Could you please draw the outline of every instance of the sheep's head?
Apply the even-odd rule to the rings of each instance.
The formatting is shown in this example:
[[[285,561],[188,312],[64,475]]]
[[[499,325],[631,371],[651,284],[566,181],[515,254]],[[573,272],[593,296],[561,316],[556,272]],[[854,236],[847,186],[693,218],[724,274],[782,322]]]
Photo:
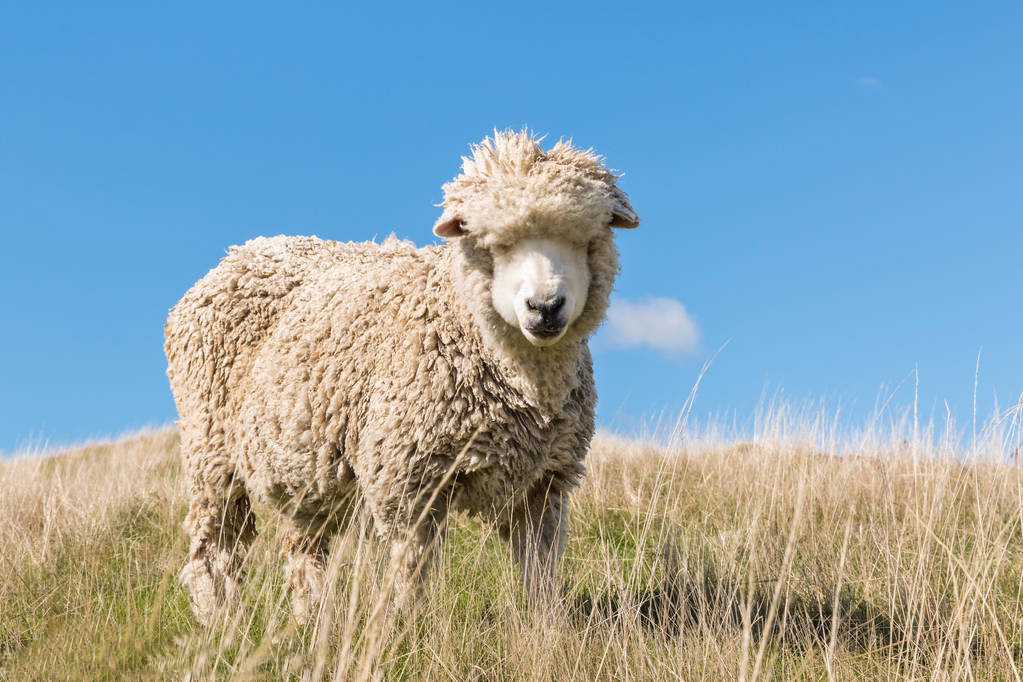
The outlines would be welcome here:
[[[579,338],[592,332],[603,317],[618,263],[611,228],[636,228],[639,222],[625,195],[615,184],[617,178],[591,150],[579,150],[562,141],[544,152],[536,138],[525,132],[497,132],[472,149],[472,156],[463,158],[462,173],[445,187],[444,212],[433,229],[436,235],[457,242],[476,276],[474,286],[484,283],[489,289],[487,310],[494,326],[508,325],[534,346],[551,346],[567,338]]]

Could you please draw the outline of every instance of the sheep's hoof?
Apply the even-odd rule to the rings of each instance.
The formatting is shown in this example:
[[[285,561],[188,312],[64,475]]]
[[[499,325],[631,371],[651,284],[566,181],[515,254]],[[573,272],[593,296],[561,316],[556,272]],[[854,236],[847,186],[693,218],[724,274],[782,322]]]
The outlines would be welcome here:
[[[294,593],[291,599],[293,616],[296,622],[300,625],[306,625],[310,623],[316,615],[319,607],[319,596],[308,592]]]
[[[292,610],[295,620],[302,625],[308,624],[316,616],[323,593],[325,575],[322,566],[314,559],[303,557],[290,559],[286,567],[287,580],[291,590],[291,598]]]
[[[240,602],[238,582],[227,574],[211,571],[208,563],[200,558],[187,563],[179,575],[180,582],[185,586],[191,597],[192,608],[198,620],[205,626],[211,626],[223,618],[225,614]]]

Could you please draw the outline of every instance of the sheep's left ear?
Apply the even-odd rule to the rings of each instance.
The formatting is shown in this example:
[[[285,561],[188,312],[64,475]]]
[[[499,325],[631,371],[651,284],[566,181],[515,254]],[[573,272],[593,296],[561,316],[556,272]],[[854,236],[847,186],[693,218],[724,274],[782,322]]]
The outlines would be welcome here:
[[[440,220],[434,225],[433,232],[436,236],[444,238],[454,238],[464,236],[467,232],[464,227],[464,222],[458,217],[445,218],[443,215]]]
[[[632,229],[637,228],[640,223],[639,217],[632,208],[624,192],[617,190],[615,193],[611,220],[609,225],[613,228]]]

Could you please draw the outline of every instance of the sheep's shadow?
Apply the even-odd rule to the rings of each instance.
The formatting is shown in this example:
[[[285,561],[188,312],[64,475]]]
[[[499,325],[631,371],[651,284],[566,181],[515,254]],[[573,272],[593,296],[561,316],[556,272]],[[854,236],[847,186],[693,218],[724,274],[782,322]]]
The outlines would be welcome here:
[[[684,570],[673,572],[669,577],[639,588],[608,587],[597,590],[582,588],[569,600],[569,615],[578,627],[597,626],[620,628],[638,627],[650,635],[675,638],[684,633],[702,630],[742,632],[748,628],[754,642],[767,636],[785,648],[827,647],[832,638],[846,648],[859,651],[900,646],[911,639],[931,641],[936,647],[947,632],[933,619],[909,621],[865,599],[854,586],[843,585],[836,591],[834,585],[818,584],[812,589],[783,589],[771,617],[776,581],[772,579],[740,584],[704,568],[697,576]],[[972,655],[982,655],[984,647],[980,637],[972,632],[967,645]],[[909,608],[893,611],[909,613]]]

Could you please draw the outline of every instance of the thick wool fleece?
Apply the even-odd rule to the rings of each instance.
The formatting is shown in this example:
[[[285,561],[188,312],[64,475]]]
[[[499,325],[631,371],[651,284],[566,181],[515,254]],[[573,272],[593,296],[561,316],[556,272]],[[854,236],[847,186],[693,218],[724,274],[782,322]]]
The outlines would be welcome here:
[[[249,499],[281,509],[288,529],[285,556],[298,614],[306,616],[320,584],[327,542],[355,501],[365,505],[382,537],[392,540],[398,580],[412,582],[448,509],[462,509],[496,522],[529,573],[528,546],[557,555],[563,542],[565,496],[579,481],[594,426],[595,391],[586,339],[603,318],[618,263],[609,225],[613,214],[632,210],[597,157],[561,144],[546,153],[526,134],[503,133],[475,148],[461,175],[445,187],[445,220],[457,215],[468,234],[449,243],[420,249],[392,237],[379,244],[330,242],[311,237],[257,238],[235,248],[186,294],[170,314],[166,328],[168,372],[179,411],[183,459],[190,482],[191,501],[186,526],[191,538],[190,560],[182,575],[204,620],[236,592],[241,553],[255,531],[249,513]],[[491,249],[535,235],[550,235],[587,245],[592,278],[585,310],[558,344],[541,349],[530,344],[494,311],[490,297]],[[425,509],[434,488],[446,486]],[[424,514],[428,524],[408,530]]]

